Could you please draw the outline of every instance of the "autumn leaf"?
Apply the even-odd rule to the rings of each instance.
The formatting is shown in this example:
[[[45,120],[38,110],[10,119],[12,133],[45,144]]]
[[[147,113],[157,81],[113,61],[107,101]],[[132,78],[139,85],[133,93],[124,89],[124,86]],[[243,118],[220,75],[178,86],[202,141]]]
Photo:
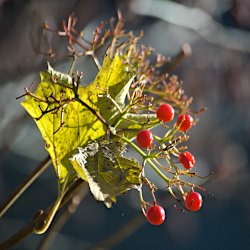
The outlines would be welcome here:
[[[120,142],[110,142],[105,140],[100,142],[90,142],[84,147],[79,147],[76,153],[70,159],[76,171],[82,179],[88,182],[91,191],[94,197],[99,201],[103,201],[107,207],[111,207],[112,203],[116,201],[116,196],[123,194],[128,190],[133,188],[138,190],[142,181],[140,180],[142,169],[136,160],[131,158],[127,158],[123,156],[125,149],[125,145]]]
[[[67,155],[79,146],[83,146],[88,141],[92,141],[105,135],[106,131],[105,125],[98,119],[96,115],[87,108],[77,101],[73,101],[74,97],[74,93],[71,87],[73,83],[71,77],[65,74],[56,71],[49,65],[48,72],[41,72],[41,81],[33,95],[26,95],[26,100],[21,104],[34,119],[40,131],[45,142],[45,146],[51,157],[57,174],[60,181],[63,182],[68,173],[72,170],[71,163],[67,159]],[[122,90],[132,76],[126,72],[126,68],[119,56],[116,55],[112,61],[107,57],[105,58],[102,67],[98,73],[95,80],[89,85],[79,87],[78,92],[79,98],[90,107],[97,112],[99,112],[100,103],[100,99],[99,95],[104,95],[112,86],[114,94],[123,95]],[[105,104],[106,110],[113,112],[114,103]],[[107,115],[112,114],[107,111]]]

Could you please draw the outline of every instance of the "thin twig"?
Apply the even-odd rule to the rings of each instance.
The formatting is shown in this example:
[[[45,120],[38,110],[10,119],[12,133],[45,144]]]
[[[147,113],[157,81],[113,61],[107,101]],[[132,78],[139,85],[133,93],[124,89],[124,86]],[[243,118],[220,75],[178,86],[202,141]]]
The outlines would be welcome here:
[[[88,248],[87,250],[106,250],[111,249],[115,246],[122,242],[137,231],[138,230],[148,222],[143,214],[144,213],[140,213],[130,220],[123,226],[112,234],[103,240],[99,242],[93,246]],[[172,198],[170,197],[166,197],[165,193],[159,200],[158,198],[158,202],[163,203],[168,206],[171,202]]]
[[[6,212],[15,202],[26,190],[44,171],[48,168],[51,163],[51,161],[50,156],[47,156],[37,167],[28,177],[17,189],[9,198],[5,203],[1,205],[0,210],[0,219]]]
[[[60,209],[62,208],[78,193],[82,186],[83,185],[85,185],[85,183],[82,179],[79,179],[75,180],[69,189],[65,194],[62,200],[60,207]]]
[[[101,241],[94,246],[89,248],[87,249],[89,250],[103,250],[110,249],[118,244],[123,241],[131,235],[133,234],[146,223],[146,220],[143,214],[141,214],[143,213],[139,214],[122,227],[114,233],[102,241]]]
[[[69,75],[71,76],[74,70],[75,65],[77,60],[77,56],[74,54],[72,55],[73,59],[70,67],[68,74]]]
[[[37,248],[37,250],[45,250],[49,249],[49,248],[58,234],[61,230],[64,225],[67,221],[74,213],[77,209],[81,202],[84,198],[86,195],[88,190],[88,186],[86,182],[82,182],[81,184],[82,184],[78,193],[72,197],[70,201],[66,204],[61,213],[54,222],[49,229],[45,237],[42,239]]]
[[[13,246],[25,238],[30,234],[33,232],[33,223],[31,222],[26,225],[10,238],[4,242],[2,243],[0,243],[0,249],[2,250],[6,250],[11,249],[12,245]]]
[[[185,59],[192,54],[192,50],[189,44],[184,44],[182,47],[181,51],[173,58],[172,59],[167,65],[166,63],[166,68],[162,70],[162,71],[166,73],[170,73],[178,67],[182,62]]]
[[[6,240],[1,243],[0,244],[0,248],[1,250],[10,249],[15,245],[34,232],[38,232],[41,229],[47,224],[51,217],[52,217],[51,214],[52,212],[54,217],[55,213],[55,209],[54,209],[58,204],[57,200],[56,203],[55,203],[48,207],[45,211],[41,210],[37,211],[31,220],[14,234],[14,235],[11,236]]]
[[[9,249],[18,243],[31,234],[34,233],[40,234],[45,232],[47,229],[49,224],[51,223],[52,219],[59,208],[60,209],[65,203],[66,205],[70,198],[72,198],[72,193],[77,194],[75,192],[80,189],[79,188],[83,182],[82,180],[77,180],[66,193],[62,199],[59,197],[61,199],[59,199],[45,210],[46,211],[40,210],[38,211],[32,219],[31,221],[30,221],[20,229],[13,235],[11,236],[6,240],[1,243],[0,244],[0,249],[2,250]]]

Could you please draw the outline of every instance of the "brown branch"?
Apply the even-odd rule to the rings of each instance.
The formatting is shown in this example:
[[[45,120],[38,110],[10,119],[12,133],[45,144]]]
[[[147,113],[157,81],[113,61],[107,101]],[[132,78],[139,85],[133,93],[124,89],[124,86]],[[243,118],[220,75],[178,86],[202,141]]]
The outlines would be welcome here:
[[[43,239],[42,239],[37,248],[39,250],[48,250],[51,245],[56,237],[70,217],[74,214],[81,202],[84,198],[86,195],[88,190],[88,186],[86,182],[82,182],[80,188],[79,192],[72,197],[71,199],[65,206],[62,210],[61,213],[54,222],[49,229],[47,233]]]
[[[6,240],[1,243],[0,244],[0,249],[2,250],[9,249],[21,241],[28,236],[33,233],[35,233],[39,234],[44,232],[54,216],[57,210],[59,202],[61,201],[57,200],[55,203],[48,207],[45,211],[41,210],[37,211],[31,220],[14,234]]]
[[[178,67],[182,62],[184,60],[191,55],[192,51],[192,50],[189,44],[184,44],[182,47],[181,51],[173,58],[172,59],[166,66],[163,70],[166,73],[170,73]]]
[[[0,210],[0,219],[5,213],[15,202],[26,190],[44,171],[48,168],[51,163],[50,155],[49,157],[48,155],[28,177],[16,190],[9,198],[5,203],[1,205]]]
[[[1,243],[0,244],[0,248],[1,250],[10,249],[10,248],[18,243],[28,236],[33,233],[41,234],[46,232],[57,210],[64,206],[76,193],[79,189],[83,183],[83,181],[79,179],[74,182],[70,188],[65,194],[62,199],[58,198],[55,203],[54,203],[50,206],[44,211],[43,210],[39,210],[32,219],[31,221],[30,221],[9,238]]]
[[[138,230],[147,223],[147,219],[145,217],[142,213],[140,213],[129,221],[123,226],[105,239],[88,248],[87,250],[104,250],[111,249],[115,246],[116,246]],[[165,193],[159,200],[159,203],[164,203],[164,206],[169,205],[171,202],[172,198],[170,197],[166,197]]]
[[[3,250],[7,250],[11,248],[13,246],[25,238],[30,234],[33,232],[33,226],[32,222],[30,222],[22,228],[15,234],[10,238],[4,242],[0,244],[0,249]]]
[[[139,214],[131,220],[126,224],[114,233],[102,241],[101,241],[94,246],[87,249],[90,250],[101,250],[110,249],[118,244],[123,241],[144,225],[146,222],[146,220],[143,214]]]

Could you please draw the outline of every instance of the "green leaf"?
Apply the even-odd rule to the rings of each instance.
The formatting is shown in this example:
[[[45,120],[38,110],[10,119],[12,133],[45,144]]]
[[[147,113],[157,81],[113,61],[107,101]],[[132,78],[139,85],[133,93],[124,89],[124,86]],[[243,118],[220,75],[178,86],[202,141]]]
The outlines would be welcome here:
[[[116,196],[123,194],[128,190],[133,188],[138,189],[140,188],[141,180],[140,178],[142,170],[137,161],[131,158],[125,158],[123,154],[125,150],[125,146],[120,142],[110,142],[105,140],[100,142],[92,142],[83,148],[79,147],[77,152],[71,158],[72,163],[76,171],[81,178],[88,182],[91,191],[94,197],[99,201],[103,201],[107,207],[111,207],[112,203],[116,201]]]
[[[99,95],[97,106],[104,119],[112,126],[117,120],[122,112],[125,105],[125,100],[132,82],[133,82],[134,78],[131,73],[127,72],[126,73],[125,67],[121,60],[117,60],[115,56],[112,66],[106,71],[108,72],[103,72],[104,75],[110,75],[110,71],[116,69],[115,71],[119,74],[115,76],[118,80],[115,85],[110,85],[110,87],[105,89],[104,94]],[[108,58],[105,60],[109,60]],[[99,72],[102,73],[102,71]]]
[[[133,139],[140,130],[144,129],[148,129],[152,128],[156,126],[160,123],[158,118],[157,118],[156,114],[136,114],[126,113],[122,119],[122,120],[116,128],[119,133],[128,138]]]
[[[92,141],[105,135],[106,129],[102,122],[89,110],[77,101],[71,101],[74,97],[74,93],[72,89],[72,77],[56,71],[49,65],[48,72],[41,72],[41,81],[33,95],[26,95],[26,100],[21,104],[34,119],[42,135],[45,142],[46,148],[50,155],[54,165],[57,174],[60,181],[63,182],[70,171],[72,171],[72,166],[67,157],[71,152],[81,145],[82,146],[88,141]],[[107,56],[104,60],[103,65],[95,79],[92,83],[86,86],[80,86],[78,90],[79,98],[99,113],[98,103],[100,94],[102,94],[112,86],[118,86],[118,93],[121,93],[121,86],[125,86],[129,78],[125,66],[119,56],[116,55],[112,61]],[[114,105],[108,104],[105,109],[112,110]],[[62,126],[62,121],[65,124]]]

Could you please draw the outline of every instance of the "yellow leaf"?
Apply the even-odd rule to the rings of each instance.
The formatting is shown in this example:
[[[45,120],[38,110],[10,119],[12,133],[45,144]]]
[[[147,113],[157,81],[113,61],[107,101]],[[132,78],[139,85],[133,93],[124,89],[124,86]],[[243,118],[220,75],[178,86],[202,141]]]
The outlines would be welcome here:
[[[105,125],[87,108],[77,101],[72,101],[74,94],[73,90],[68,87],[72,85],[71,78],[62,73],[54,71],[50,65],[48,72],[41,72],[41,81],[33,95],[27,95],[25,101],[21,104],[34,119],[40,131],[45,142],[45,146],[50,155],[59,179],[63,182],[68,173],[73,170],[71,163],[68,159],[68,155],[79,146],[83,146],[88,141],[92,141],[105,135],[106,131]],[[99,94],[103,94],[109,87],[117,85],[124,81],[128,81],[128,76],[122,61],[119,56],[115,56],[112,62],[107,56],[104,61],[103,65],[95,79],[92,83],[86,86],[80,86],[78,90],[79,98],[97,112],[99,112],[98,103]]]

